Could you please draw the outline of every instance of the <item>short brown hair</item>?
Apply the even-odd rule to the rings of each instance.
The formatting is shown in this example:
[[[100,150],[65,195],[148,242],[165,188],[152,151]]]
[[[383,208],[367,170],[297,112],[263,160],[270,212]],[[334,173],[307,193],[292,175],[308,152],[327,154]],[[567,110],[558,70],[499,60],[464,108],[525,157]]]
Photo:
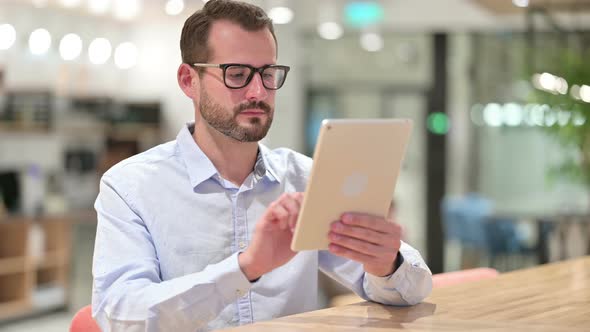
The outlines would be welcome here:
[[[202,9],[197,11],[190,16],[185,22],[182,30],[180,43],[182,62],[190,64],[197,62],[207,62],[210,55],[210,51],[208,41],[211,24],[215,21],[220,20],[228,20],[239,25],[246,30],[251,31],[255,31],[266,28],[270,31],[277,47],[277,42],[272,21],[266,14],[263,9],[257,6],[243,2],[228,0],[211,0],[206,3]]]

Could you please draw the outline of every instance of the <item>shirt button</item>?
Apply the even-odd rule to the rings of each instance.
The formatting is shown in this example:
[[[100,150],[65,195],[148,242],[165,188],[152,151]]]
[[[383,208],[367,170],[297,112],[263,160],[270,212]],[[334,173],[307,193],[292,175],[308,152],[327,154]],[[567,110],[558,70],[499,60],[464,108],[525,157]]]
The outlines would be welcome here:
[[[244,242],[240,242],[239,244],[239,248],[242,249],[244,249],[246,246]]]

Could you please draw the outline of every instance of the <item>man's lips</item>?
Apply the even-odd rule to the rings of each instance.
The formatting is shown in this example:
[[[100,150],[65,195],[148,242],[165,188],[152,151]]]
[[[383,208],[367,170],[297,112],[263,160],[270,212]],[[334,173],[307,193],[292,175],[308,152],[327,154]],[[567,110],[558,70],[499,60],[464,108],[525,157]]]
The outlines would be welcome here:
[[[251,115],[261,115],[266,114],[266,112],[262,110],[256,109],[249,109],[241,112],[238,114]]]

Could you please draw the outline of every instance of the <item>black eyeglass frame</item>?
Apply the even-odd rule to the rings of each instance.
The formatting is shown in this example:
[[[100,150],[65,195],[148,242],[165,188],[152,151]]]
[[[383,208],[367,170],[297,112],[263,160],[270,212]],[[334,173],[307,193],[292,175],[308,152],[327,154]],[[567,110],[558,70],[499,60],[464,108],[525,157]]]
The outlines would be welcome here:
[[[239,89],[243,88],[249,84],[253,78],[254,74],[258,72],[261,76],[262,80],[261,80],[264,87],[269,90],[277,90],[281,88],[284,84],[286,80],[290,67],[285,65],[277,65],[271,64],[260,67],[255,67],[247,64],[233,63],[216,64],[204,63],[194,63],[190,65],[193,67],[217,68],[221,68],[223,71],[223,79],[225,86],[231,89]],[[246,67],[250,69],[250,74],[243,85],[238,87],[229,86],[226,81],[226,69],[232,66],[241,66]],[[284,78],[279,86],[275,88],[273,87],[267,87],[264,80],[262,76],[263,71],[269,68],[279,68],[284,70],[285,72]]]

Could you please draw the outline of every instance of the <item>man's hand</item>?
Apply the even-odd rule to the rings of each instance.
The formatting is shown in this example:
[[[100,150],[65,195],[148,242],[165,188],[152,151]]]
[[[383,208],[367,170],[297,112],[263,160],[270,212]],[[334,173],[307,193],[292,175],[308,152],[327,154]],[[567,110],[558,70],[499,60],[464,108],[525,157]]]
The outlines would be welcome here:
[[[257,279],[264,274],[286,263],[297,254],[291,250],[290,247],[294,229],[302,202],[303,198],[303,193],[284,193],[268,207],[256,225],[251,243],[247,249],[242,253],[238,257],[240,267],[248,279],[252,281]]]
[[[376,276],[387,276],[394,272],[395,268],[395,262],[401,243],[401,226],[384,218],[362,214],[346,213],[337,221],[332,223],[330,232],[328,236],[330,240],[329,251],[334,254],[343,257],[362,263],[366,272]]]

